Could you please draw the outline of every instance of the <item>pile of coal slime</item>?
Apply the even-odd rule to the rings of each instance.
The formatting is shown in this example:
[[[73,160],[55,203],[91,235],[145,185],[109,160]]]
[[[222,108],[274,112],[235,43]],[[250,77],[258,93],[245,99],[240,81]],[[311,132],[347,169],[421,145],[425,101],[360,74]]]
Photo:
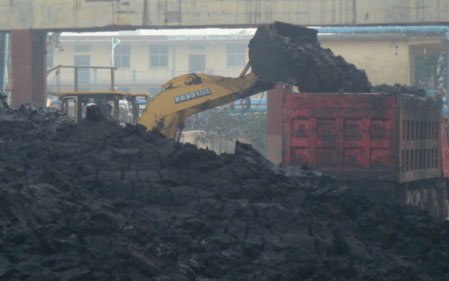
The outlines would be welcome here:
[[[301,170],[293,176],[274,170],[266,160],[248,145],[237,142],[235,154],[217,155],[211,151],[199,149],[192,145],[176,143],[155,132],[148,133],[140,126],[122,128],[105,120],[85,121],[80,124],[73,124],[58,112],[27,105],[15,110],[3,108],[0,113],[0,280],[71,280],[201,281],[278,280],[390,280],[449,281],[449,225],[433,221],[426,213],[413,208],[376,202],[352,193],[333,180],[307,170]]]
[[[337,56],[329,48],[323,48],[318,40],[317,30],[296,25],[278,22],[268,25],[259,27],[249,45],[249,54],[252,70],[261,80],[281,82],[297,86],[301,92],[333,92],[368,93],[374,92],[391,93],[403,93],[425,95],[425,91],[421,89],[398,84],[391,86],[385,84],[373,87],[364,70],[357,69],[355,65],[348,62],[341,56]]]
[[[262,79],[269,81],[277,81],[295,85],[303,92],[336,92],[340,91],[349,92],[371,92],[371,84],[368,79],[365,71],[357,69],[353,64],[346,62],[343,57],[334,55],[330,49],[322,48],[317,37],[317,30],[280,22],[276,22],[268,26],[262,26],[258,28],[255,35],[249,45],[249,55],[253,72]]]

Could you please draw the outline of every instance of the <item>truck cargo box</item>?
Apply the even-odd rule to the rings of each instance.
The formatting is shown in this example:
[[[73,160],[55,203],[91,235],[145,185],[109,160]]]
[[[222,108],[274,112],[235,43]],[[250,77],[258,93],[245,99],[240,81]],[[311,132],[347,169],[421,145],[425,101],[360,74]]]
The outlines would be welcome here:
[[[387,93],[303,93],[292,91],[290,87],[278,86],[268,95],[271,100],[278,99],[268,109],[268,147],[269,153],[277,150],[269,145],[281,145],[281,158],[283,166],[308,166],[332,176],[347,180],[367,179],[405,182],[442,177],[441,156],[441,120],[442,104],[441,99],[407,94]],[[280,126],[282,130],[281,141],[273,139],[273,131],[280,130],[275,126]]]

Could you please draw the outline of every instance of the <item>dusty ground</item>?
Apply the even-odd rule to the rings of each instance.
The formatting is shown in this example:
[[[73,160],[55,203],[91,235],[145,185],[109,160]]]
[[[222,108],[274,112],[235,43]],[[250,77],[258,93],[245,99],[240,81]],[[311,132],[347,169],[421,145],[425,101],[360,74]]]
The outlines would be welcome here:
[[[348,191],[330,178],[323,177],[311,171],[295,171],[296,176],[289,177],[276,171],[255,151],[245,144],[238,144],[235,155],[217,155],[212,152],[173,142],[155,133],[146,133],[139,127],[121,128],[106,122],[85,122],[79,125],[71,124],[57,112],[26,106],[14,111],[0,106],[0,280],[81,280],[136,280],[169,281],[190,280],[202,281],[275,280],[402,280],[449,281],[449,224],[435,222],[426,214],[416,209],[375,202]]]

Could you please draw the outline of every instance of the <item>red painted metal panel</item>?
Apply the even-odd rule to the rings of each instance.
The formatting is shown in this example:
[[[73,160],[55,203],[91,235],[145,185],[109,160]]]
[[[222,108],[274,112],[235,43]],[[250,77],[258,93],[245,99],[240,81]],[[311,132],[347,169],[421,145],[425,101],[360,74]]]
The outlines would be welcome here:
[[[328,93],[290,93],[285,96],[283,109],[284,131],[284,148],[283,161],[284,165],[307,165],[329,174],[344,178],[381,178],[395,180],[394,168],[397,166],[394,147],[397,140],[396,125],[396,96],[385,94],[350,94]]]
[[[284,133],[283,144],[283,165],[308,166],[319,170],[327,174],[350,180],[361,179],[386,180],[404,182],[441,177],[442,171],[440,130],[439,123],[441,119],[441,101],[437,99],[407,95],[380,93],[290,93],[285,93],[282,113]]]

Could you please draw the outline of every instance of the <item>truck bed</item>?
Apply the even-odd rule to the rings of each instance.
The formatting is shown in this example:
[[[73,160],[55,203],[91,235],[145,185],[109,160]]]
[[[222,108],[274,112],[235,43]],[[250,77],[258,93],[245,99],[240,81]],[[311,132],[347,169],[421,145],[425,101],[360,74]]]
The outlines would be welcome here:
[[[282,132],[282,166],[308,166],[333,176],[343,179],[385,180],[399,182],[406,182],[441,177],[441,139],[440,135],[441,113],[441,100],[436,98],[422,97],[414,95],[391,93],[299,93],[284,87],[277,87],[269,96],[281,99],[280,106],[274,108],[269,105],[269,124],[268,132],[270,136],[270,124],[277,121],[270,118],[280,113]],[[272,110],[282,110],[277,113]],[[267,145],[270,146],[270,138]]]

